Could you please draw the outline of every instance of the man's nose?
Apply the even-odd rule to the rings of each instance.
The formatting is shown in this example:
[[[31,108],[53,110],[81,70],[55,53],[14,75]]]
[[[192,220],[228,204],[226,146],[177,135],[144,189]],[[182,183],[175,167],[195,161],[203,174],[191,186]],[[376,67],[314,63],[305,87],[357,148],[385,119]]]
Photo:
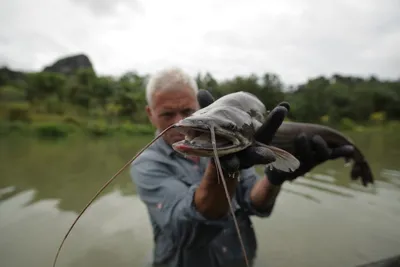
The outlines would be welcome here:
[[[185,118],[186,117],[181,114],[182,113],[177,112],[179,113],[176,113],[174,119],[174,123],[176,123]]]

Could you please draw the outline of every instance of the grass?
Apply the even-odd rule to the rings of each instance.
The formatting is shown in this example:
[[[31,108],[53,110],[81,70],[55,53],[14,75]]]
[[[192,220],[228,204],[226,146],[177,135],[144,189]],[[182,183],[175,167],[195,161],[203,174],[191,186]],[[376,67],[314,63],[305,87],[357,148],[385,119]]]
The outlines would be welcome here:
[[[3,137],[11,136],[32,137],[36,137],[40,139],[55,139],[71,137],[77,135],[83,135],[94,138],[124,135],[124,136],[141,135],[154,135],[155,129],[151,124],[136,124],[129,122],[125,122],[117,124],[110,124],[103,120],[90,120],[83,123],[77,123],[74,121],[69,122],[61,121],[39,121],[33,122],[11,121],[0,121],[0,136]]]
[[[105,117],[98,116],[89,118],[90,117],[81,116],[76,113],[60,114],[54,114],[42,113],[28,108],[25,103],[14,103],[0,108],[0,137],[11,136],[36,137],[40,139],[63,139],[75,136],[87,136],[93,138],[97,138],[115,136],[129,136],[154,135],[155,129],[150,123],[133,123],[129,118]],[[329,123],[329,118],[325,115],[321,120],[321,124],[327,125],[345,133],[352,132],[378,131],[383,129],[396,131],[400,130],[400,121],[387,121],[385,116],[379,113],[375,113],[370,116],[368,122],[361,124],[355,122],[347,118],[343,118],[339,123],[333,124]]]

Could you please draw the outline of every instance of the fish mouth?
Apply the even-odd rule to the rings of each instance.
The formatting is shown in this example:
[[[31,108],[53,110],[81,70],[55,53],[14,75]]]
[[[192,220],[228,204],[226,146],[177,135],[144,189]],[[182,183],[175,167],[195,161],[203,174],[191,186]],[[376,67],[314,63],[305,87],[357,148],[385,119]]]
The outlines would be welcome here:
[[[185,139],[181,141],[177,142],[172,145],[175,150],[182,153],[189,155],[204,156],[213,156],[213,148],[211,136],[211,131],[208,125],[200,126],[189,126],[179,125],[174,128],[185,135]],[[238,135],[233,132],[216,127],[215,132],[216,147],[219,155],[221,156],[241,150],[244,146],[241,141],[237,136]]]

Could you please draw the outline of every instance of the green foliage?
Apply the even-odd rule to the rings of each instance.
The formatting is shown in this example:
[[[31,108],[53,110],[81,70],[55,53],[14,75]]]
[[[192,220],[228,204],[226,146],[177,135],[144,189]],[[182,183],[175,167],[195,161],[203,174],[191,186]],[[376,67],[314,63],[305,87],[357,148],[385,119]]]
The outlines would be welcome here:
[[[111,132],[110,128],[106,122],[102,120],[97,120],[99,121],[90,121],[87,125],[87,130],[90,135],[94,137],[106,136],[111,134]]]
[[[29,113],[29,106],[27,103],[21,102],[19,102],[14,103],[8,103],[3,106],[2,110],[3,115],[7,120],[12,121],[30,122],[31,121],[31,117]]]
[[[7,136],[12,134],[13,136],[18,135],[28,135],[30,134],[30,130],[29,125],[20,121],[15,121],[11,122],[5,121],[1,121],[0,124],[0,136]]]
[[[152,125],[148,124],[133,124],[128,122],[124,122],[116,129],[118,132],[123,133],[127,135],[151,135],[155,133],[155,129]]]
[[[46,122],[44,123],[36,124],[34,127],[35,131],[40,138],[43,139],[54,139],[67,137],[71,132],[73,132],[74,128],[70,127],[70,125],[62,123]]]
[[[327,115],[323,115],[321,118],[321,123],[324,124],[328,124],[329,122],[329,116]]]
[[[63,122],[67,124],[77,126],[81,126],[82,124],[82,123],[80,119],[73,116],[67,116],[63,117]]]
[[[133,72],[128,72],[120,77],[98,76],[90,69],[82,69],[73,74],[66,75],[48,72],[26,73],[18,74],[18,78],[8,75],[0,76],[0,102],[1,134],[30,128],[41,137],[66,137],[77,130],[96,137],[116,134],[137,135],[154,133],[154,128],[150,125],[144,109],[146,105],[144,88],[149,76]],[[400,119],[400,80],[390,81],[379,80],[375,77],[364,78],[339,75],[328,77],[315,77],[297,86],[285,85],[278,75],[271,73],[260,75],[235,76],[231,79],[217,81],[210,72],[196,75],[196,80],[200,88],[209,89],[216,98],[230,93],[242,90],[253,93],[265,103],[267,109],[271,109],[281,101],[288,101],[292,106],[287,120],[311,122],[337,126],[344,129],[359,129],[362,124],[382,125]]]
[[[8,85],[4,86],[1,86],[0,89],[0,100],[1,102],[5,102],[24,101],[26,97],[26,91],[21,88],[19,88],[13,85]]]
[[[385,120],[386,122],[386,113],[384,112],[375,112],[370,115],[370,121],[371,121],[376,124],[382,124]]]
[[[343,130],[354,130],[357,126],[356,124],[352,119],[348,118],[345,117],[340,120],[340,128]]]

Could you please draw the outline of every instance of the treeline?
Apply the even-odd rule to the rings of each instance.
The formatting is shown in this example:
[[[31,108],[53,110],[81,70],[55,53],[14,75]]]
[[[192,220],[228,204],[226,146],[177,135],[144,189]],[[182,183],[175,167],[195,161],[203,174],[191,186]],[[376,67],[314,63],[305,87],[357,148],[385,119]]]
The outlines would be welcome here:
[[[119,77],[99,76],[91,69],[81,69],[72,74],[63,74],[51,72],[18,73],[3,69],[0,73],[0,113],[2,121],[24,123],[58,121],[87,125],[94,121],[96,125],[119,125],[124,123],[137,124],[148,124],[144,108],[146,104],[145,97],[145,86],[149,75],[141,75],[136,72],[129,72]],[[200,88],[209,89],[216,98],[232,92],[244,90],[252,93],[259,97],[268,108],[272,108],[279,102],[285,100],[289,102],[292,108],[289,116],[290,120],[332,124],[366,124],[400,119],[400,80],[386,81],[373,77],[365,78],[337,75],[330,77],[318,77],[310,79],[304,84],[296,86],[286,86],[277,74],[269,73],[262,75],[237,76],[228,80],[218,81],[209,73],[196,75],[196,80]]]

